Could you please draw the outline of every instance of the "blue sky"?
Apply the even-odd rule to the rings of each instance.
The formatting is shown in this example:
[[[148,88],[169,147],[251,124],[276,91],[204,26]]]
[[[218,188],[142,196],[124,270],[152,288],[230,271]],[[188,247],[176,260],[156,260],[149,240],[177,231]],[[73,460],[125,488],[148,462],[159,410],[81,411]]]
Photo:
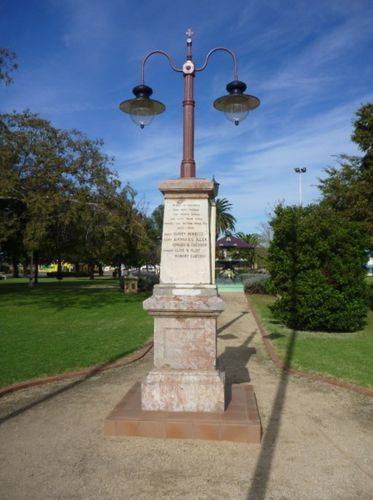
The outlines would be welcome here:
[[[218,54],[211,59],[207,70],[196,77],[196,156],[198,177],[215,177],[221,183],[220,194],[233,202],[238,231],[257,231],[276,201],[297,202],[297,180],[292,168],[305,165],[309,168],[304,180],[304,200],[310,202],[318,198],[317,181],[324,168],[335,163],[335,155],[342,153],[354,154],[358,151],[350,140],[354,112],[362,104],[372,100],[373,4],[372,0],[260,0],[212,1],[146,0],[142,2],[125,0],[0,0],[0,45],[16,51],[20,66],[13,85],[0,88],[0,110],[5,111],[30,109],[49,119],[58,127],[81,129],[90,136],[104,138],[104,151],[115,156],[115,167],[124,183],[129,181],[137,190],[140,203],[150,212],[162,199],[157,187],[161,180],[178,176],[181,154],[182,76],[170,70],[165,59],[154,57],[147,66],[146,81],[154,90],[154,98],[166,103],[166,113],[156,118],[148,128],[140,130],[118,108],[119,102],[131,96],[132,87],[138,83],[140,62],[145,53],[156,48],[170,51],[179,66],[184,62],[186,28],[191,26],[194,32],[193,56],[196,64],[201,64],[208,50],[218,45],[227,46],[236,52],[239,63],[239,77],[248,84],[248,92],[260,97],[261,105],[237,128],[211,107],[213,100],[225,93],[225,84],[232,80],[232,65],[228,55]]]

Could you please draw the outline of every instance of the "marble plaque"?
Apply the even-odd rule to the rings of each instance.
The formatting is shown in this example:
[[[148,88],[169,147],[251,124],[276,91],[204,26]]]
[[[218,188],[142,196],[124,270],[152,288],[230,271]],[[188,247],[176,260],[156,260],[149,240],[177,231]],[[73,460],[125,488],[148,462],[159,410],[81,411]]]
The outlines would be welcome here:
[[[216,362],[216,317],[156,317],[154,321],[154,364],[156,368],[195,369],[214,369]]]
[[[201,199],[195,198],[172,198],[165,200],[161,261],[161,272],[160,279],[161,283],[186,284],[211,284],[210,227],[209,201],[205,198]]]

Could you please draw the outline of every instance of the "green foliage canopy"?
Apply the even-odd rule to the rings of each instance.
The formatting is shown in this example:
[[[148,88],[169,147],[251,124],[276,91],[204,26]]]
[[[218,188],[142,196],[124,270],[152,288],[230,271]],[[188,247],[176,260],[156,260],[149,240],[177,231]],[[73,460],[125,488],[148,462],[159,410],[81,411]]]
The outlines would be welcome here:
[[[235,228],[236,220],[231,212],[232,208],[232,204],[225,198],[216,198],[216,236],[218,237],[222,234],[227,234],[234,232]]]
[[[322,194],[322,204],[332,208],[349,220],[361,223],[369,238],[369,246],[373,249],[373,104],[367,104],[358,109],[352,140],[357,143],[361,151],[365,153],[363,157],[341,155],[339,159],[340,168],[331,167],[326,169],[327,177],[320,180],[319,187]]]
[[[278,297],[273,307],[273,311],[277,318],[289,327],[302,330],[327,331],[355,331],[363,326],[367,311],[366,302],[365,266],[366,260],[366,235],[359,224],[348,220],[337,212],[323,205],[311,205],[305,208],[292,206],[286,207],[278,205],[271,223],[273,231],[273,239],[269,249],[269,268],[273,290]]]
[[[16,54],[9,49],[0,47],[0,83],[2,82],[6,85],[10,85],[13,81],[11,74],[14,71],[19,67],[16,61]]]
[[[145,215],[136,207],[135,193],[129,185],[123,186],[112,169],[112,159],[101,152],[102,140],[92,140],[77,130],[68,131],[57,129],[49,122],[30,112],[2,114],[0,120],[0,246],[14,259],[19,259],[20,255],[32,252],[38,261],[67,260],[74,262],[85,262],[92,266],[101,262],[118,264],[124,261],[130,265],[140,265],[146,253],[149,243],[145,228],[147,221]]]

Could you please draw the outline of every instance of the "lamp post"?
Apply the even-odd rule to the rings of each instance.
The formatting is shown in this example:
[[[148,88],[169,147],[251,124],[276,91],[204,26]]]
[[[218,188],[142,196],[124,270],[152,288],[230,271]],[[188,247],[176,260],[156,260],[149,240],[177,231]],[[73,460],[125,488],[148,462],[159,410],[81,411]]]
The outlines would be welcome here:
[[[300,168],[294,168],[295,173],[299,174],[298,175],[298,183],[299,201],[299,205],[302,206],[302,174],[306,173],[307,169],[306,167],[302,167]]]
[[[134,387],[125,395],[120,405],[106,420],[107,435],[135,435],[159,437],[177,437],[208,438],[197,430],[205,429],[206,423],[215,429],[215,439],[236,439],[248,442],[259,442],[261,433],[254,392],[240,387],[232,387],[229,398],[226,391],[224,369],[217,362],[217,319],[224,308],[224,302],[218,293],[215,281],[216,209],[215,200],[219,185],[215,180],[197,178],[194,156],[194,76],[205,69],[212,54],[218,51],[223,51],[229,54],[233,62],[234,80],[227,85],[228,95],[215,99],[214,108],[224,112],[228,119],[237,125],[246,117],[249,111],[260,104],[256,97],[244,94],[247,85],[238,80],[237,61],[233,52],[223,47],[214,48],[208,53],[202,66],[196,67],[192,59],[192,31],[187,30],[186,61],[180,69],[175,66],[169,54],[159,50],[148,53],[142,63],[140,84],[133,89],[136,98],[121,102],[120,109],[130,115],[133,121],[143,128],[149,124],[155,115],[164,112],[165,106],[161,103],[151,99],[152,89],[144,84],[144,65],[153,54],[161,54],[167,58],[172,69],[182,74],[184,79],[183,122],[183,158],[181,163],[180,178],[162,181],[159,188],[164,197],[164,211],[159,283],[154,286],[152,296],[144,301],[143,306],[154,319],[154,366],[140,384]],[[113,425],[117,421],[123,423],[127,419],[131,420],[131,426]],[[214,426],[215,421],[221,422],[222,428]],[[175,434],[175,420],[179,429]]]
[[[192,39],[193,33],[189,27],[186,33],[186,59],[181,68],[175,66],[172,58],[167,52],[160,50],[151,51],[144,57],[141,67],[141,83],[133,88],[134,98],[123,101],[119,106],[122,111],[129,114],[132,120],[142,129],[151,123],[155,115],[165,112],[165,105],[151,98],[153,89],[145,84],[145,66],[148,60],[154,55],[161,55],[166,57],[172,70],[182,74],[184,79],[183,122],[183,157],[180,170],[180,178],[196,177],[196,167],[194,157],[194,110],[195,106],[194,93],[194,79],[196,74],[205,70],[212,55],[217,52],[225,52],[232,58],[233,66],[233,80],[226,87],[228,94],[215,100],[213,104],[216,109],[225,113],[226,117],[236,125],[245,119],[250,111],[259,106],[260,102],[258,98],[244,93],[247,87],[245,83],[238,79],[238,66],[236,56],[230,49],[223,47],[216,47],[209,51],[202,66],[196,67],[193,61],[192,50]]]

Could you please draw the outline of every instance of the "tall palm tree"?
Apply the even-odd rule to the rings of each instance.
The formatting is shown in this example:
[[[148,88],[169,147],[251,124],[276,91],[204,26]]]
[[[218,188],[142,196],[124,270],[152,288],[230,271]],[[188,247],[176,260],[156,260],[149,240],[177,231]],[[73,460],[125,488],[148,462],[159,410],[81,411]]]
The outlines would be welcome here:
[[[238,232],[236,236],[243,240],[247,243],[254,247],[258,246],[260,242],[260,235],[256,233],[250,233]]]
[[[247,249],[243,249],[239,252],[243,255],[241,256],[246,258],[248,262],[249,268],[253,269],[255,262],[256,258],[257,248],[260,243],[260,235],[256,233],[250,233],[238,232],[236,237],[238,237],[247,243],[252,247]]]
[[[219,237],[220,234],[224,234],[234,232],[236,221],[235,217],[229,212],[232,210],[232,204],[225,198],[216,198],[216,237]]]

